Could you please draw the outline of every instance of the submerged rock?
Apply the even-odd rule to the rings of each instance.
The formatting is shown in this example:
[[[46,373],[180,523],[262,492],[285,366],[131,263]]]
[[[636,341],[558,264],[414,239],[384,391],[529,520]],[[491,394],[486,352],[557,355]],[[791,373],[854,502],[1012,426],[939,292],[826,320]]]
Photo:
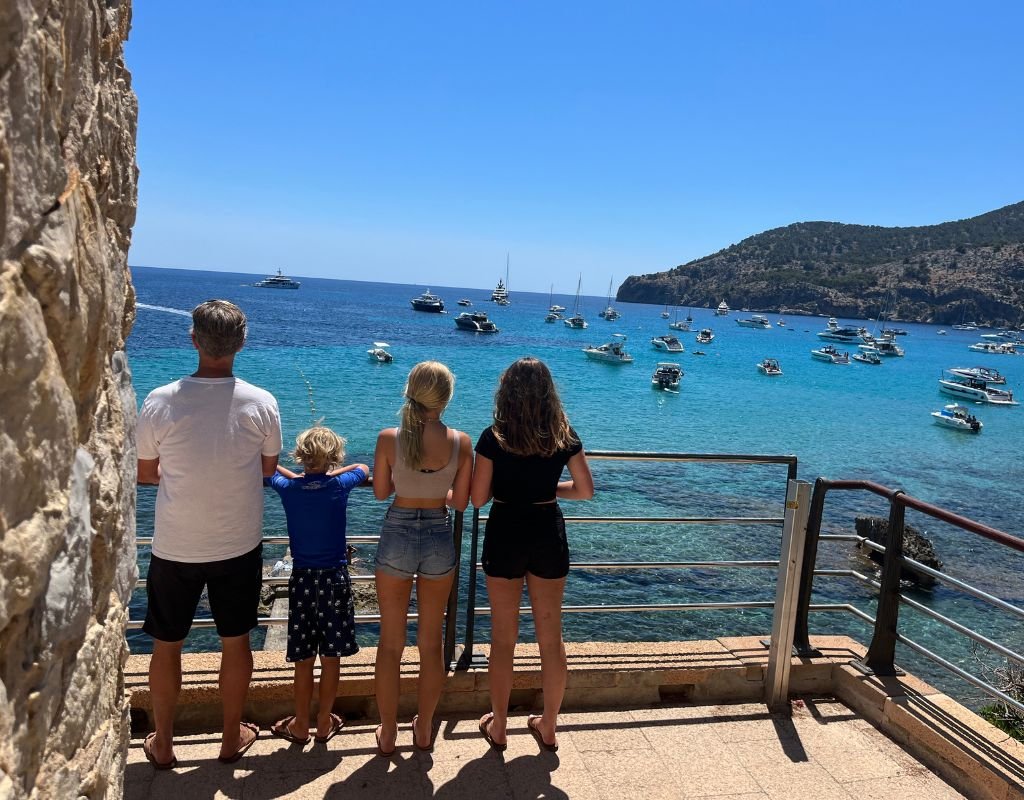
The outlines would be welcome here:
[[[943,563],[936,555],[932,544],[925,534],[908,524],[904,524],[903,555],[937,571],[942,571]],[[883,546],[887,546],[888,538],[888,520],[882,517],[872,516],[858,516],[855,520],[856,534]],[[924,588],[932,588],[936,582],[934,578],[904,567],[901,572],[901,579]],[[861,545],[859,549],[877,563],[882,564],[884,555]]]

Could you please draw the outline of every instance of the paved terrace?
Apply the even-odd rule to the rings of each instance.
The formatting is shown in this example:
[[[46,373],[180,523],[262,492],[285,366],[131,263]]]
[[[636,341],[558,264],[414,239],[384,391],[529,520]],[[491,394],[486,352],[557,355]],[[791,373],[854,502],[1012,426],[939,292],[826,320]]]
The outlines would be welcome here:
[[[792,660],[792,700],[788,713],[770,713],[761,701],[767,652],[756,638],[726,638],[702,642],[567,645],[570,676],[557,753],[542,752],[524,725],[527,712],[539,708],[539,661],[535,647],[520,644],[507,752],[493,752],[477,731],[477,718],[487,707],[485,669],[454,673],[442,701],[434,753],[421,753],[412,748],[409,724],[415,680],[415,651],[409,650],[403,668],[403,715],[397,754],[389,760],[375,755],[371,648],[345,663],[336,709],[348,717],[346,728],[328,744],[294,745],[271,736],[266,726],[290,712],[290,669],[279,652],[259,652],[248,717],[264,725],[259,741],[238,764],[218,764],[216,656],[188,656],[180,727],[193,729],[177,740],[178,769],[155,773],[140,748],[147,725],[146,657],[132,657],[126,670],[137,732],[130,745],[125,785],[127,798],[411,798],[794,798],[989,798],[996,800],[1024,798],[1024,748],[937,690],[912,677],[878,679],[863,676],[846,663],[864,652],[860,645],[841,636],[814,639],[822,658]]]

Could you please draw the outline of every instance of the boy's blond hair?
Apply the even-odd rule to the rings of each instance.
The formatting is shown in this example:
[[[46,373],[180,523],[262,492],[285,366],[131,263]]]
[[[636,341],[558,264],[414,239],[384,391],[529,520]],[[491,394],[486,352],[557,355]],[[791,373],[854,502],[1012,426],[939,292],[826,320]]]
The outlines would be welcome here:
[[[292,458],[303,466],[307,472],[320,473],[341,466],[344,460],[346,440],[338,435],[329,428],[324,426],[315,426],[300,433],[296,438],[295,448],[292,453]]]

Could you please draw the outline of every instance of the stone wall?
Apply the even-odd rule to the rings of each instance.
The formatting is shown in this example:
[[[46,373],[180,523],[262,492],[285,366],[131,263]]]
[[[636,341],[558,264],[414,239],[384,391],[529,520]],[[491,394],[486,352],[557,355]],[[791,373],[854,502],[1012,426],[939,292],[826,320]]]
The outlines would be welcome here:
[[[4,0],[0,4],[0,474],[0,797],[120,797],[128,730],[123,671],[127,650],[124,635],[128,598],[136,576],[134,538],[134,397],[123,349],[134,315],[134,296],[126,263],[136,203],[135,143],[137,104],[122,57],[132,15],[129,1]]]

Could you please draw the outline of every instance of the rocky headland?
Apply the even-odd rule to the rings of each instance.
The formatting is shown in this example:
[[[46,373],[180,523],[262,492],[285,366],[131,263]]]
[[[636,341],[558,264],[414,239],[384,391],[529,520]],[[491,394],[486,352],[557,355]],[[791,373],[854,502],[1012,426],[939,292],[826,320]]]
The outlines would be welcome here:
[[[965,321],[1018,327],[1024,324],[1024,206],[1023,202],[968,219],[920,227],[891,227],[852,225],[833,222],[802,222],[756,234],[721,251],[662,272],[628,277],[617,293],[617,301],[714,308],[723,298],[731,307],[791,314],[825,314],[851,318],[876,318],[949,324]]]

